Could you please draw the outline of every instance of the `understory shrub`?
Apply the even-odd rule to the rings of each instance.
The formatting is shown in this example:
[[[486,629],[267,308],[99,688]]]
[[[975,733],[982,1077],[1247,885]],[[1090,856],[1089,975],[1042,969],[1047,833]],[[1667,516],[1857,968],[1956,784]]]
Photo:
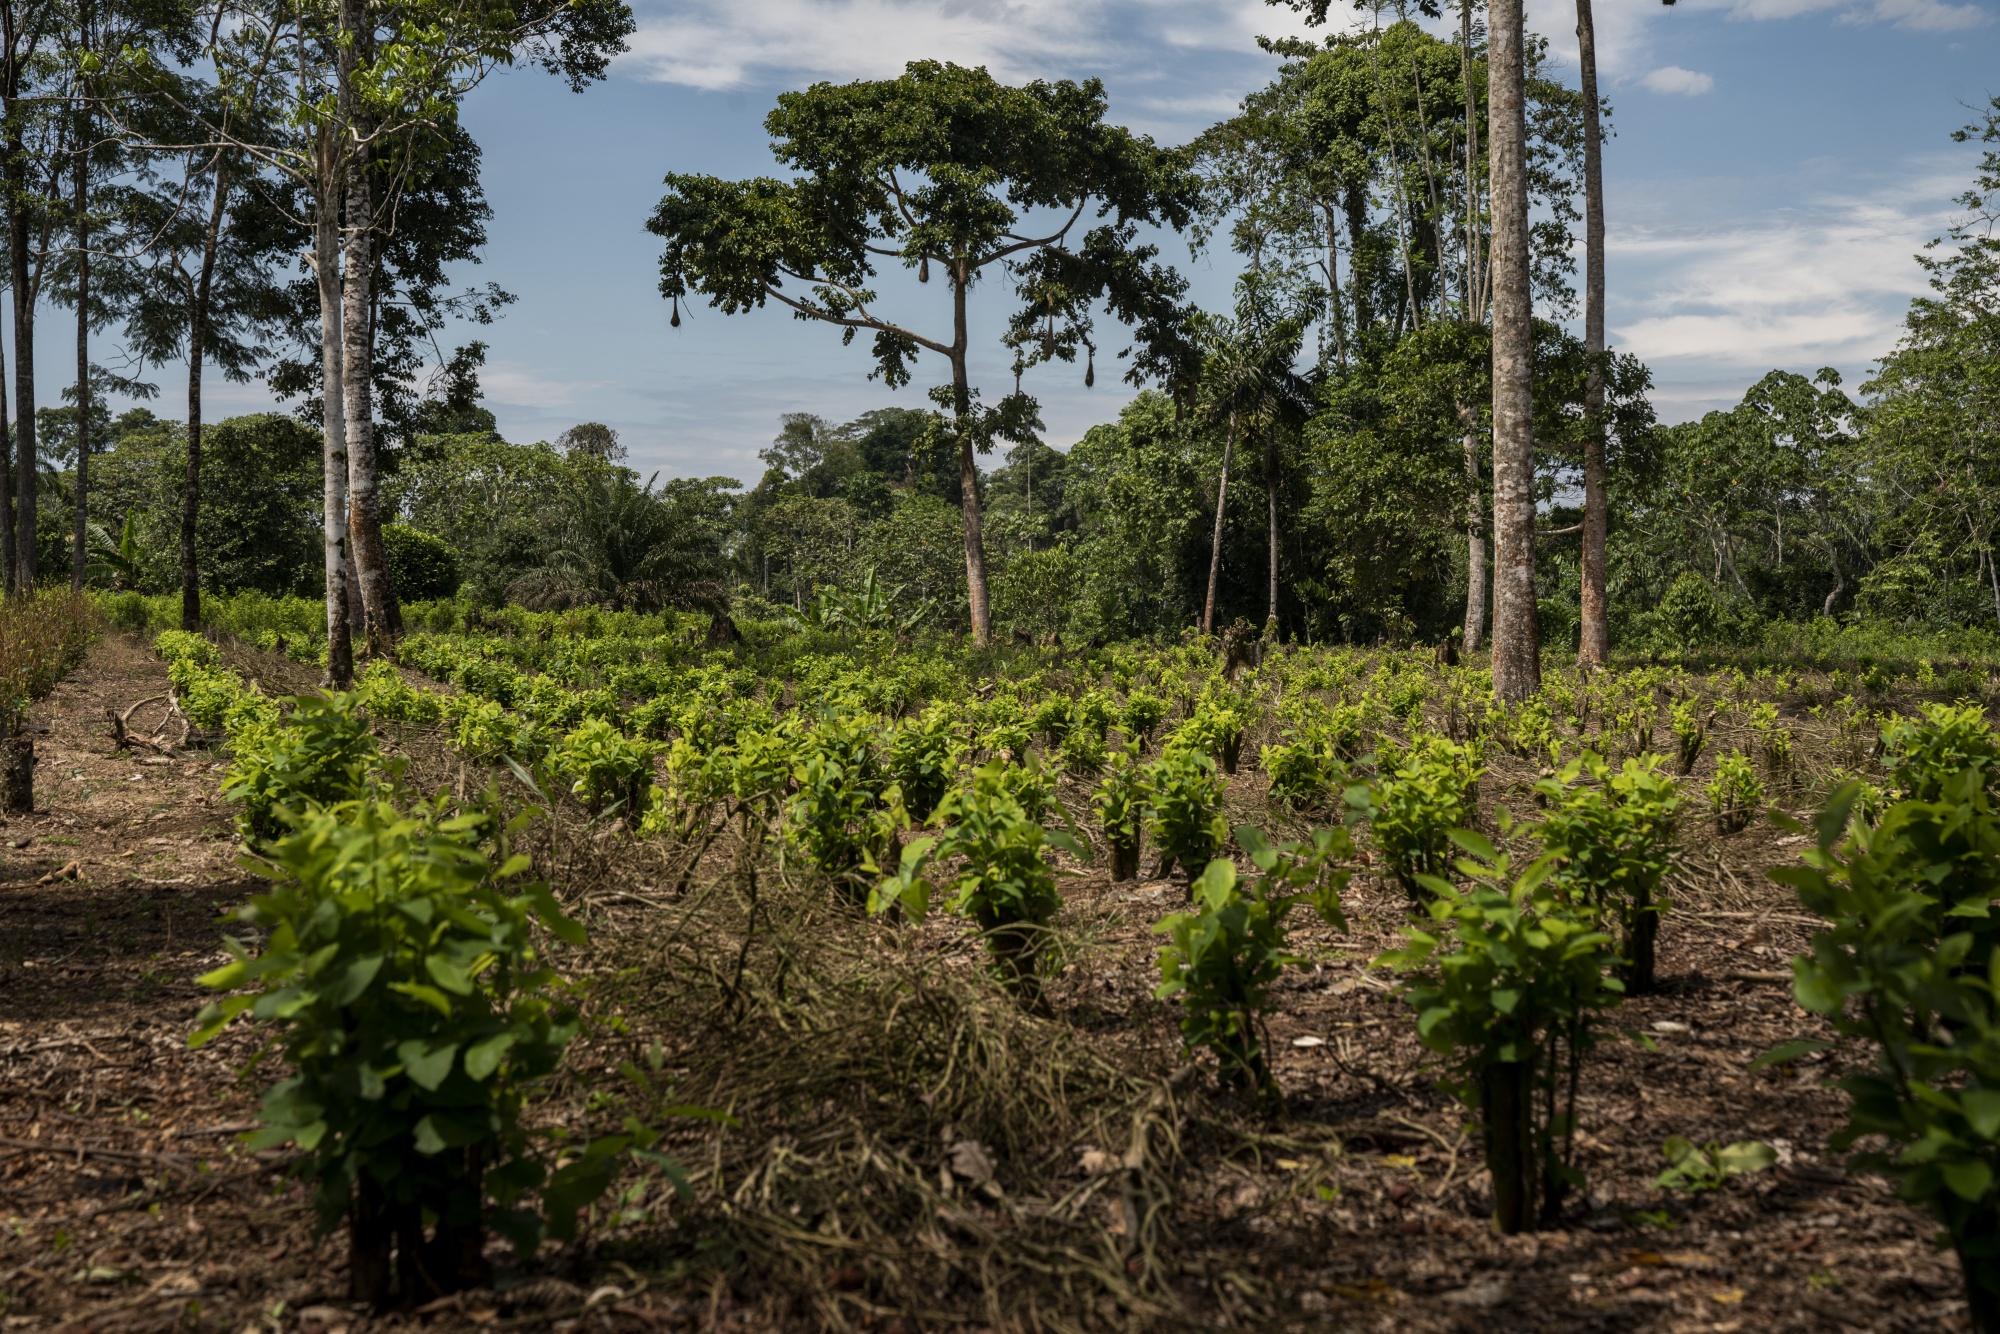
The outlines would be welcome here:
[[[1390,874],[1416,904],[1422,905],[1425,884],[1448,873],[1452,852],[1451,831],[1469,825],[1476,811],[1477,782],[1484,772],[1476,745],[1455,743],[1443,737],[1418,734],[1404,748],[1386,742],[1377,753],[1378,776],[1354,794],[1363,801],[1363,812]]]
[[[1813,937],[1811,954],[1793,960],[1797,1001],[1847,1038],[1870,1044],[1874,1062],[1836,1082],[1850,1097],[1847,1124],[1829,1142],[1837,1149],[1865,1146],[1849,1160],[1855,1169],[1881,1172],[1897,1182],[1901,1197],[1937,1217],[1960,1260],[1973,1327],[1982,1334],[2000,1333],[2000,958],[1992,910],[2000,839],[1977,755],[1954,775],[1931,771],[1939,791],[1936,801],[1902,800],[1873,822],[1855,813],[1859,784],[1838,789],[1816,821],[1816,846],[1802,866],[1772,870],[1772,878],[1795,887],[1805,907],[1829,923]],[[1826,1044],[1807,1041],[1766,1056],[1766,1061]],[[1948,742],[1934,736],[1912,739],[1940,754]],[[1936,728],[1947,731],[1955,720],[1939,719]]]
[[[1475,832],[1457,830],[1451,839],[1475,858],[1459,864],[1470,885],[1462,891],[1441,877],[1425,875],[1430,926],[1405,928],[1406,944],[1381,960],[1413,976],[1408,992],[1423,1045],[1449,1059],[1454,1073],[1446,1088],[1480,1114],[1493,1195],[1493,1224],[1503,1234],[1556,1222],[1567,1193],[1584,1182],[1575,1164],[1577,1098],[1584,1058],[1596,1043],[1597,1013],[1618,1004],[1620,983],[1606,971],[1611,938],[1550,881],[1554,859],[1545,855],[1515,876],[1508,857]],[[1503,816],[1500,832],[1506,838],[1513,826]]]
[[[1164,879],[1176,865],[1185,868],[1192,879],[1221,851],[1228,838],[1228,827],[1223,811],[1224,784],[1210,756],[1197,750],[1171,748],[1146,769],[1144,781],[1151,794],[1147,828],[1160,859],[1155,875]]]
[[[265,1091],[255,1147],[296,1144],[323,1231],[349,1222],[351,1296],[380,1306],[398,1291],[405,1303],[491,1282],[482,1247],[488,1224],[529,1253],[546,1234],[572,1237],[577,1212],[609,1183],[608,1153],[631,1147],[630,1137],[597,1145],[551,1171],[554,1152],[539,1149],[521,1114],[528,1088],[553,1071],[578,1025],[573,1009],[550,998],[559,980],[533,944],[536,926],[573,945],[583,943],[583,929],[563,914],[545,885],[523,879],[528,859],[507,854],[508,827],[491,807],[453,817],[441,802],[404,812],[373,798],[313,809],[295,832],[267,849],[275,885],[239,910],[242,922],[267,934],[262,946],[228,939],[232,962],[200,979],[211,989],[233,993],[204,1007],[191,1043],[200,1047],[241,1014],[264,1026],[288,1073]],[[522,1208],[524,1196],[538,1189],[542,1212]]]
[[[1054,869],[1048,864],[1044,849],[1053,845],[1087,860],[1088,854],[1066,831],[1045,831],[1011,790],[1007,766],[992,760],[975,772],[970,783],[946,795],[931,820],[941,834],[916,839],[902,850],[897,869],[870,893],[869,910],[878,914],[898,905],[919,921],[928,911],[934,891],[926,872],[935,865],[952,868],[938,889],[951,895],[951,910],[971,919],[985,938],[998,980],[1032,1006],[1040,1004],[1041,964],[1048,942],[1048,926],[1061,905]]]
[[[1762,807],[1765,795],[1763,785],[1749,759],[1739,751],[1733,750],[1719,759],[1714,778],[1704,788],[1714,813],[1717,831],[1723,834],[1735,833],[1746,827]]]
[[[1316,830],[1310,840],[1273,847],[1258,829],[1246,825],[1235,830],[1236,841],[1249,855],[1259,874],[1244,878],[1230,859],[1213,859],[1193,882],[1190,909],[1163,919],[1153,930],[1171,938],[1160,959],[1162,981],[1155,994],[1161,999],[1180,997],[1183,1040],[1190,1049],[1206,1048],[1218,1057],[1224,1081],[1263,1102],[1274,1103],[1281,1097],[1264,1054],[1271,988],[1287,965],[1301,961],[1286,949],[1285,918],[1301,902],[1309,903],[1325,922],[1345,930],[1340,898],[1354,849],[1344,827]]]
[[[1092,804],[1100,820],[1109,854],[1111,879],[1115,882],[1134,879],[1137,875],[1151,789],[1145,771],[1139,763],[1139,742],[1135,739],[1109,757],[1104,769],[1104,775],[1092,796]]]
[[[1659,889],[1675,854],[1676,819],[1680,799],[1676,782],[1662,771],[1659,756],[1629,759],[1615,772],[1597,753],[1588,752],[1539,784],[1537,791],[1550,803],[1547,819],[1540,827],[1543,849],[1556,858],[1552,878],[1557,887],[1594,912],[1601,929],[1614,931],[1621,941],[1621,973],[1628,993],[1643,994],[1654,986],[1657,930],[1665,905]]]

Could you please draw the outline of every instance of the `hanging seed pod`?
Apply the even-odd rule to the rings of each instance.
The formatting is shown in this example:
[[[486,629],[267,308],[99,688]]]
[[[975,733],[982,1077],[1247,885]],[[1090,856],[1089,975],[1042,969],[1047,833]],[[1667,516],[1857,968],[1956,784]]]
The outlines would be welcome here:
[[[1087,352],[1087,364],[1084,382],[1086,388],[1094,388],[1094,347]]]
[[[918,276],[920,283],[928,283],[930,280],[930,272],[928,262],[928,257],[924,256],[920,261]]]
[[[672,312],[670,320],[670,327],[677,328],[681,326],[681,317],[678,306],[678,298],[676,294],[672,301]]]

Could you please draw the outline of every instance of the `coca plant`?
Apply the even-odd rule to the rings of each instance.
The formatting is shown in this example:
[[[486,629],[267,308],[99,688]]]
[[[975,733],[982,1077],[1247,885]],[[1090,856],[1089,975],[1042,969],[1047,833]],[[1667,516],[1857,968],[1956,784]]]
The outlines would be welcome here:
[[[1135,739],[1111,756],[1105,767],[1104,775],[1092,796],[1092,804],[1099,817],[1109,854],[1112,881],[1132,880],[1137,877],[1150,792],[1146,774],[1139,764],[1140,743]]]
[[[1616,771],[1592,751],[1537,784],[1537,791],[1548,803],[1549,815],[1541,827],[1542,847],[1555,858],[1555,883],[1595,914],[1600,925],[1620,937],[1621,970],[1627,993],[1640,994],[1654,989],[1659,916],[1664,907],[1659,890],[1674,856],[1679,793],[1674,778],[1662,772],[1660,756],[1629,759]]]
[[[1406,995],[1417,1011],[1420,1041],[1449,1060],[1453,1074],[1445,1087],[1479,1115],[1493,1191],[1493,1227],[1510,1235],[1557,1220],[1567,1192],[1583,1182],[1575,1163],[1576,1109],[1584,1058],[1595,1045],[1598,1013],[1619,1003],[1621,984],[1609,972],[1611,937],[1550,878],[1556,860],[1546,854],[1515,875],[1509,858],[1476,832],[1453,830],[1451,840],[1472,856],[1457,865],[1469,886],[1461,890],[1439,876],[1425,875],[1427,924],[1405,928],[1406,944],[1380,960],[1413,976]],[[1504,811],[1499,824],[1503,839],[1514,831]]]
[[[1347,882],[1353,846],[1344,828],[1319,829],[1304,841],[1274,847],[1255,826],[1241,826],[1234,832],[1238,844],[1248,853],[1259,874],[1245,877],[1229,859],[1212,860],[1193,884],[1191,909],[1162,920],[1154,929],[1170,939],[1160,958],[1162,980],[1156,996],[1182,1000],[1181,1030],[1188,1048],[1207,1048],[1218,1057],[1224,1082],[1269,1105],[1282,1101],[1264,1054],[1271,988],[1286,966],[1302,961],[1287,949],[1285,921],[1294,907],[1308,902],[1323,920],[1344,930],[1340,896]]]
[[[1941,764],[1929,775],[1936,799],[1898,801],[1873,821],[1858,813],[1861,784],[1843,784],[1817,818],[1815,847],[1802,866],[1772,870],[1773,878],[1796,889],[1805,908],[1829,922],[1813,939],[1811,954],[1793,960],[1796,999],[1840,1034],[1873,1047],[1874,1063],[1836,1082],[1851,1098],[1847,1125],[1830,1141],[1837,1149],[1867,1144],[1851,1164],[1895,1179],[1904,1199],[1934,1214],[1960,1259],[1972,1322],[1980,1334],[2000,1334],[2000,945],[1991,914],[2000,831],[1987,790],[1984,760],[1962,753],[1956,773]],[[1766,1055],[1765,1062],[1794,1056],[1825,1043],[1804,1041]],[[1951,743],[1934,735],[1916,740],[1937,756]]]
[[[403,812],[382,798],[314,808],[266,854],[273,887],[239,910],[241,921],[267,934],[262,948],[229,939],[230,963],[200,980],[226,995],[203,1008],[191,1044],[204,1045],[240,1016],[258,1025],[287,1074],[265,1090],[255,1148],[292,1143],[301,1153],[297,1170],[312,1181],[320,1228],[349,1227],[351,1296],[364,1302],[415,1301],[490,1282],[483,1242],[490,1226],[530,1253],[545,1236],[571,1237],[578,1214],[610,1181],[610,1154],[634,1146],[630,1136],[603,1141],[554,1171],[522,1118],[527,1090],[553,1071],[579,1026],[576,1014],[557,999],[559,978],[534,945],[537,927],[574,946],[585,936],[507,843],[526,816],[503,824],[494,795],[478,810],[452,816],[442,800]],[[531,1192],[539,1192],[540,1211],[522,1207]]]
[[[997,979],[1033,1007],[1041,1003],[1041,965],[1049,939],[1049,927],[1062,901],[1046,850],[1053,845],[1087,861],[1088,853],[1066,830],[1047,831],[1038,820],[1043,789],[1037,776],[991,761],[974,772],[971,783],[945,796],[931,820],[942,832],[914,840],[902,849],[898,867],[870,893],[870,912],[883,914],[898,906],[919,921],[926,915],[936,891],[950,894],[952,910],[972,920],[985,938]],[[929,873],[936,866],[950,866],[949,876],[934,886]]]

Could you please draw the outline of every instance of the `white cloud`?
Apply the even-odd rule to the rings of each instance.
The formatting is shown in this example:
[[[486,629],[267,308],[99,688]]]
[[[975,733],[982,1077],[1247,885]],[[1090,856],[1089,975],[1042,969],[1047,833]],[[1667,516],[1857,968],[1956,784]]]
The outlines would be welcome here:
[[[1929,172],[1864,195],[1826,196],[1783,211],[1715,226],[1712,221],[1667,219],[1613,230],[1609,255],[1626,298],[1612,313],[1616,344],[1662,370],[1671,380],[1734,379],[1741,384],[1774,367],[1808,370],[1830,364],[1857,375],[1894,345],[1910,298],[1925,289],[1923,274],[1911,257],[1952,220],[1944,204],[1957,184],[1954,176]],[[1699,187],[1683,191],[1684,207],[1698,208],[1704,192]],[[1936,201],[1936,208],[1913,206],[1911,201]]]
[[[1679,66],[1667,66],[1650,71],[1640,79],[1641,84],[1651,91],[1663,94],[1696,96],[1710,92],[1714,87],[1714,80],[1709,74],[1688,70]]]
[[[1959,31],[1987,25],[1993,20],[1985,7],[1976,3],[1950,5],[1940,0],[1694,0],[1695,8],[1726,8],[1732,17],[1751,20],[1783,20],[1814,12],[1834,12],[1841,23],[1856,24],[1883,22],[1910,29],[1931,32]]]
[[[1147,111],[1145,119],[1166,130],[1196,129],[1237,104],[1216,90],[1215,58],[1270,63],[1255,48],[1254,37],[1307,34],[1297,13],[1252,0],[914,0],[640,0],[639,29],[618,65],[627,74],[711,91],[777,82],[892,77],[910,60],[935,59],[985,65],[999,78],[1116,76],[1113,90]],[[1263,80],[1224,79],[1248,87]]]

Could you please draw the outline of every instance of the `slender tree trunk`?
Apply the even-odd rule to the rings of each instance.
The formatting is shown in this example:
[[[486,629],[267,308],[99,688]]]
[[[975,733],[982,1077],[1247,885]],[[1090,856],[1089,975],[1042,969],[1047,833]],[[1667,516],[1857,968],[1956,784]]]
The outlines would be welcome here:
[[[1237,424],[1236,414],[1231,411],[1219,483],[1210,566],[1202,623],[1202,634],[1212,634],[1216,604],[1228,484]]]
[[[962,258],[953,262],[954,340],[952,345],[953,403],[957,444],[971,628],[974,644],[985,645],[992,640],[992,624],[983,549],[983,534],[978,487],[978,472],[970,421],[971,403],[967,363],[968,333],[966,303],[970,274]]]
[[[179,553],[183,630],[198,631],[201,625],[197,536],[201,501],[202,417],[202,377],[209,326],[209,310],[214,272],[230,186],[229,163],[218,159],[210,215],[204,237],[201,263],[190,290],[189,373],[187,396],[187,446],[180,520]]]
[[[34,292],[31,285],[29,257],[30,221],[26,199],[26,162],[17,123],[10,127],[7,168],[10,251],[10,274],[15,341],[16,522],[12,588],[17,594],[31,591],[36,580],[37,496],[37,453],[34,384]],[[18,102],[10,98],[9,117],[20,114]]]
[[[1477,97],[1472,71],[1472,0],[1461,0],[1461,22],[1462,76],[1466,115],[1466,142],[1464,208],[1465,247],[1464,296],[1467,320],[1482,324],[1485,316],[1485,278],[1480,247],[1480,199],[1476,169],[1479,153]]]
[[[1278,488],[1279,484],[1279,454],[1277,433],[1273,430],[1267,438],[1265,462],[1267,502],[1268,550],[1268,609],[1264,633],[1267,641],[1275,641],[1278,630],[1279,558]]]
[[[1584,118],[1584,180],[1586,233],[1585,350],[1593,359],[1584,390],[1584,509],[1582,537],[1579,662],[1594,667],[1608,663],[1610,638],[1607,585],[1608,502],[1605,455],[1606,436],[1604,420],[1605,385],[1601,367],[1594,361],[1605,351],[1605,229],[1603,200],[1601,127],[1591,0],[1577,0],[1579,50]]]
[[[1522,0],[1489,0],[1489,153],[1492,199],[1493,335],[1492,341],[1494,540],[1493,677],[1496,698],[1509,704],[1525,700],[1539,688],[1539,646],[1536,614],[1532,434],[1532,344],[1525,153],[1525,82]]]
[[[1481,1108],[1487,1164],[1492,1181],[1494,1230],[1505,1235],[1529,1231],[1534,1214],[1533,1091],[1533,1065],[1528,1062],[1493,1062],[1481,1072]]]
[[[373,201],[366,148],[356,148],[349,153],[346,214],[347,230],[344,278],[342,339],[344,408],[348,450],[350,554],[357,576],[370,652],[385,653],[399,626],[397,599],[388,574],[382,536],[378,487],[378,466],[373,418],[372,367]]]
[[[76,303],[76,458],[72,545],[72,588],[80,590],[84,585],[87,545],[91,395],[89,355],[90,241],[88,179],[89,126],[87,112],[78,116],[76,155],[73,162],[73,195],[77,282]],[[85,6],[83,12],[86,44],[88,40],[89,9]]]
[[[348,527],[346,493],[348,466],[342,386],[342,312],[339,268],[340,246],[338,203],[341,178],[334,159],[340,148],[331,133],[322,135],[318,198],[316,202],[314,265],[322,327],[324,474],[324,560],[329,648],[327,682],[340,690],[351,685],[353,672],[347,550]]]
[[[12,435],[9,424],[11,415],[6,392],[5,354],[0,353],[0,592],[14,588],[15,522],[13,452]]]
[[[1469,655],[1477,651],[1485,641],[1487,591],[1487,578],[1484,503],[1476,412],[1470,404],[1458,404],[1457,409],[1462,431],[1461,438],[1468,489],[1467,519],[1468,529],[1468,586],[1464,622],[1463,652]]]

